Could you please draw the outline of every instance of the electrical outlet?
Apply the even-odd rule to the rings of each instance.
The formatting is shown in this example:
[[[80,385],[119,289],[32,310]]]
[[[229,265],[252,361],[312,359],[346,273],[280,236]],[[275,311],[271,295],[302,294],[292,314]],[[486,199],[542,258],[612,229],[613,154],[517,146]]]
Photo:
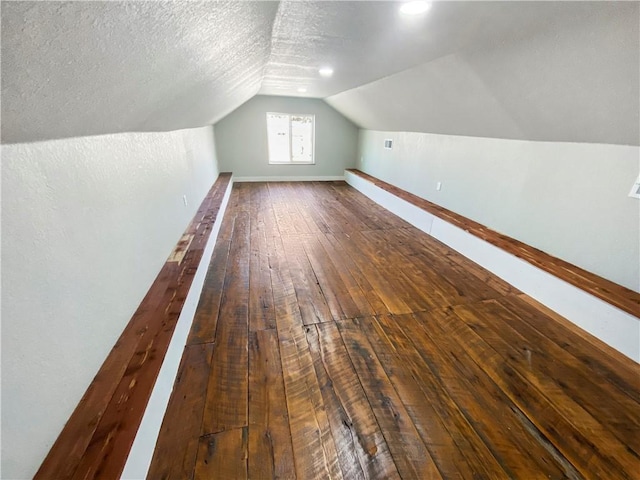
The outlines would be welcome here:
[[[185,195],[183,195],[183,200],[184,206],[187,206],[188,205],[187,196]]]
[[[438,191],[440,191],[442,186],[442,182],[437,182],[436,189]]]
[[[631,190],[629,194],[630,197],[639,198],[640,200],[640,175],[639,175]]]

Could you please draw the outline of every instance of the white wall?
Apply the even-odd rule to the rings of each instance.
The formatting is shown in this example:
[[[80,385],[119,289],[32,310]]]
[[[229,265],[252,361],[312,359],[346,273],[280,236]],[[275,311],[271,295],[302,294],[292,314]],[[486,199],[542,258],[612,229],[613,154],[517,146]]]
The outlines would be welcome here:
[[[313,177],[342,176],[345,168],[352,168],[355,164],[357,148],[358,130],[356,126],[322,100],[314,99],[259,95],[250,100],[215,125],[217,153],[222,171],[232,171],[235,177]],[[266,117],[266,112],[315,114],[315,165],[268,165]]]
[[[30,478],[35,472],[108,353],[142,299],[218,174],[212,126],[195,129],[160,133],[128,133],[2,146],[2,478]],[[186,193],[189,206],[182,203]]]
[[[417,133],[360,130],[358,168],[370,174],[560,258],[636,291],[640,291],[640,201],[627,196],[640,170],[640,148],[631,146],[510,140]],[[383,149],[383,143],[386,138],[394,139],[393,150]],[[442,190],[436,191],[437,182],[442,182]]]

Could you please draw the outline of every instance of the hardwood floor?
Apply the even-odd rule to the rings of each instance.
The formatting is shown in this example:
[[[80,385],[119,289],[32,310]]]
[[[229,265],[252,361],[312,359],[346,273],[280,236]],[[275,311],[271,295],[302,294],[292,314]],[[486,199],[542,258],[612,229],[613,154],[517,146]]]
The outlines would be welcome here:
[[[481,224],[422,198],[409,192],[356,169],[347,169],[348,173],[361,178],[396,197],[456,226],[489,243],[580,289],[634,316],[640,316],[640,293],[636,292],[597,275],[517,240],[495,231]]]
[[[497,478],[640,478],[640,371],[638,365],[533,301],[493,275],[384,210],[342,182],[328,183],[235,183],[150,469],[149,479],[221,478],[378,479]]]

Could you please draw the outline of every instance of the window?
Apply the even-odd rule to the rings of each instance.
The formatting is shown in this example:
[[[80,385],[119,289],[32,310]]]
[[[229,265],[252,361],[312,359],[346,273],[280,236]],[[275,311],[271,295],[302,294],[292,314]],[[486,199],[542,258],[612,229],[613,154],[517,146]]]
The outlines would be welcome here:
[[[277,113],[267,113],[267,128],[269,164],[314,164],[314,115],[289,114]]]

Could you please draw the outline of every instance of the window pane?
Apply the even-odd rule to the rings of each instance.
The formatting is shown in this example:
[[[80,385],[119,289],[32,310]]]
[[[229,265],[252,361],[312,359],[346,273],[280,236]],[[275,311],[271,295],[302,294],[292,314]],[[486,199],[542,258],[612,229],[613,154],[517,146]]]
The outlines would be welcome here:
[[[270,163],[290,163],[289,117],[289,115],[277,114],[267,114],[268,153]]]
[[[291,157],[293,162],[308,163],[313,163],[313,131],[314,127],[313,122],[313,116],[291,116]]]

